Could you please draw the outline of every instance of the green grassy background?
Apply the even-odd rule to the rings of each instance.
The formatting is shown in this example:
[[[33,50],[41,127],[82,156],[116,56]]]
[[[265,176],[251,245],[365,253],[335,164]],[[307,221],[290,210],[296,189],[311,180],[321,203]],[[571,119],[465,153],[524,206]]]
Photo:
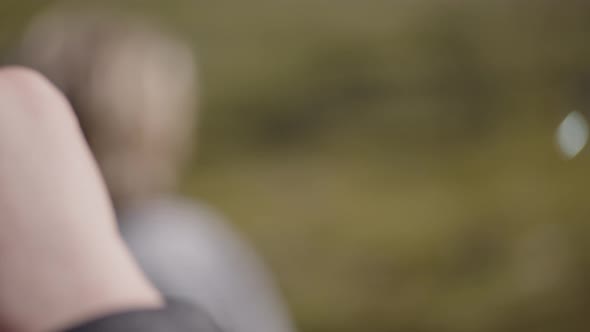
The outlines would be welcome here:
[[[590,156],[587,151],[570,161],[562,160],[554,145],[556,126],[572,109],[590,113],[590,6],[582,1],[432,1],[340,1],[282,0],[150,1],[112,2],[130,11],[156,16],[193,42],[200,62],[203,97],[197,157],[188,171],[183,191],[217,206],[260,249],[277,275],[302,332],[403,331],[461,332],[516,331],[585,331],[590,323],[586,313],[590,303],[589,186]],[[31,15],[51,2],[4,0],[0,3],[0,47],[7,48],[16,39]]]

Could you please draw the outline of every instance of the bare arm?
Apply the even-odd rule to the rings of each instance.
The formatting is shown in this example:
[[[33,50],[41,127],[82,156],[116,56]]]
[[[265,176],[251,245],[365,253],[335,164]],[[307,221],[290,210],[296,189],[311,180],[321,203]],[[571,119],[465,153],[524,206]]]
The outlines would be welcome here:
[[[139,270],[120,239],[115,228],[113,212],[102,181],[70,107],[63,96],[47,81],[35,72],[20,68],[0,69],[0,326],[2,331],[30,332],[56,331],[83,321],[125,310],[156,309],[164,306],[161,297]]]

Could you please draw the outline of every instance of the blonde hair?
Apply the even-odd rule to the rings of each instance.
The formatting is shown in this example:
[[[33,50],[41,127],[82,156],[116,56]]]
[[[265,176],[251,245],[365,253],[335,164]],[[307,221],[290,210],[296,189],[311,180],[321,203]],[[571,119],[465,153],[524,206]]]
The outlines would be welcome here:
[[[35,19],[26,33],[17,53],[18,62],[32,67],[43,73],[59,87],[71,101],[90,146],[101,169],[115,205],[124,204],[173,189],[177,181],[179,168],[191,149],[192,131],[195,124],[194,114],[197,88],[193,53],[185,43],[165,33],[146,21],[106,12],[71,10],[53,10]]]

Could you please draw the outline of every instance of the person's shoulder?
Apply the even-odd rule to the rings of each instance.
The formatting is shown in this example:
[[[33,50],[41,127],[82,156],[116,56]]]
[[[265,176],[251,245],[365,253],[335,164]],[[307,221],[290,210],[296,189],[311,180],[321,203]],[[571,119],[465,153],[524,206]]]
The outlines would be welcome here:
[[[162,197],[119,211],[119,222],[124,239],[143,269],[159,290],[166,295],[185,299],[198,304],[210,313],[213,318],[223,327],[233,331],[248,332],[288,332],[293,331],[288,313],[283,304],[273,279],[262,259],[248,241],[222,216],[207,204],[186,198],[172,197]]]
[[[154,198],[122,209],[117,212],[120,230],[124,238],[133,246],[136,241],[147,242],[152,246],[162,243],[172,246],[190,245],[200,247],[225,245],[229,243],[242,242],[241,238],[223,215],[207,204],[193,199],[176,196],[163,196],[165,197]]]

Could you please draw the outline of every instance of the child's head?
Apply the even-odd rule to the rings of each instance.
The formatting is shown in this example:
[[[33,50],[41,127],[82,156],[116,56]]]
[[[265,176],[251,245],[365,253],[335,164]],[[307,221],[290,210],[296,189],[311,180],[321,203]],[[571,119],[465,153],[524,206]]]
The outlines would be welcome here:
[[[155,195],[174,188],[180,167],[191,149],[192,131],[195,124],[195,112],[196,86],[193,53],[186,44],[157,29],[146,22],[110,13],[100,12],[55,10],[39,17],[33,21],[16,53],[16,62],[35,68],[44,74],[64,92],[74,107],[85,135],[106,179],[107,185],[116,204],[121,205]]]

